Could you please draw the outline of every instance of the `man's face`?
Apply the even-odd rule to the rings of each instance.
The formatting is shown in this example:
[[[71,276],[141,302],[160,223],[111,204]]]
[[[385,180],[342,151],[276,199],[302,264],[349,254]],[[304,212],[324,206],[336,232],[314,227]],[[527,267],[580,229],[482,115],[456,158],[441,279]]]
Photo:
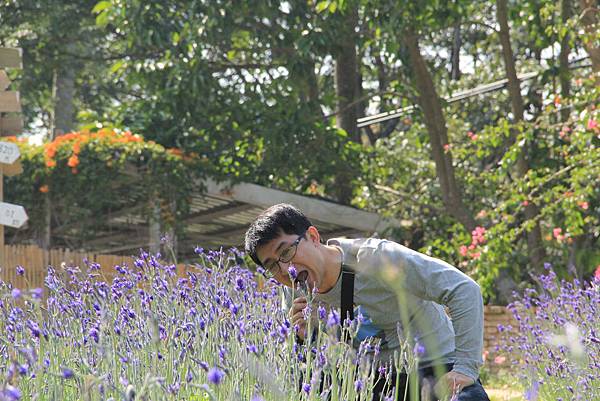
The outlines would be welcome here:
[[[319,246],[318,233],[314,227],[310,227],[302,237],[295,234],[287,234],[283,233],[271,241],[264,245],[257,248],[257,255],[263,266],[263,267],[274,266],[271,270],[276,280],[287,286],[293,286],[288,270],[290,265],[294,265],[297,272],[297,281],[305,281],[309,288],[318,288],[322,281],[323,276],[321,259],[319,251]],[[285,262],[290,256],[291,260]]]

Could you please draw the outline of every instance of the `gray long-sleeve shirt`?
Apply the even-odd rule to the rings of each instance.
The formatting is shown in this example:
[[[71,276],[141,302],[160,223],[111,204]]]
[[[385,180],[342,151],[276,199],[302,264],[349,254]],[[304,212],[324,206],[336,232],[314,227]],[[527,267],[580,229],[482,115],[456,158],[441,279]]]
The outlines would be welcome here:
[[[328,245],[335,245],[343,251],[343,263],[356,271],[354,289],[355,316],[362,314],[363,320],[358,336],[359,340],[369,337],[379,337],[381,341],[380,361],[388,360],[400,345],[398,332],[405,336],[409,343],[417,342],[425,347],[425,353],[420,357],[421,367],[436,363],[454,363],[453,370],[477,380],[482,362],[483,334],[483,302],[479,286],[470,278],[446,262],[417,252],[392,241],[372,238],[364,240],[340,239],[328,240]],[[341,279],[329,292],[315,295],[315,299],[337,309],[340,305]],[[444,305],[448,308],[451,320],[445,312]]]

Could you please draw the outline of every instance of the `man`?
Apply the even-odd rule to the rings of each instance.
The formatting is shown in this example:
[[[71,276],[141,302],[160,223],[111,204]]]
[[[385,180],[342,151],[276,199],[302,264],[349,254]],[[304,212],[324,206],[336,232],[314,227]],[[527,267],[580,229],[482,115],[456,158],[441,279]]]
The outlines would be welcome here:
[[[446,370],[436,383],[436,391],[448,394],[457,394],[460,401],[489,400],[478,379],[483,345],[483,303],[479,286],[463,273],[443,261],[429,257],[391,241],[376,239],[331,239],[323,245],[318,231],[301,211],[289,204],[278,204],[267,209],[255,220],[246,232],[245,249],[252,259],[277,281],[289,287],[304,282],[307,287],[315,290],[315,301],[337,308],[341,305],[342,272],[353,271],[353,302],[355,313],[363,316],[358,337],[359,341],[371,336],[380,339],[380,361],[386,362],[400,346],[399,333],[409,334],[407,340],[416,346],[424,346],[419,365],[420,376],[431,376],[441,368]],[[305,297],[294,298],[290,311],[291,323],[299,326],[298,337],[304,339],[306,327],[303,312],[308,303]],[[288,269],[293,263],[297,274],[295,282],[291,280]],[[445,314],[444,305],[448,308],[451,319]],[[387,278],[387,284],[381,277]]]

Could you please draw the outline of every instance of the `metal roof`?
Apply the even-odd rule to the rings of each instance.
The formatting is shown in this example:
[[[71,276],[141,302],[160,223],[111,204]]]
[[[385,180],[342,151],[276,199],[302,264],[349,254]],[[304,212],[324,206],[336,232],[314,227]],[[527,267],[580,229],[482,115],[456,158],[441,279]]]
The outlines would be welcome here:
[[[400,222],[383,217],[379,214],[362,210],[330,201],[283,191],[248,183],[229,184],[206,180],[197,186],[206,190],[193,193],[190,204],[190,212],[183,220],[183,233],[176,238],[177,258],[184,259],[193,256],[195,246],[200,246],[204,248],[235,247],[242,247],[245,232],[254,219],[267,207],[280,203],[289,203],[301,209],[318,229],[325,239],[337,236],[369,236],[393,226],[400,226]],[[147,249],[152,241],[152,229],[149,225],[141,207],[135,207],[107,217],[106,223],[114,229],[114,233],[85,242],[94,252],[112,254],[129,254],[137,252],[139,248]]]

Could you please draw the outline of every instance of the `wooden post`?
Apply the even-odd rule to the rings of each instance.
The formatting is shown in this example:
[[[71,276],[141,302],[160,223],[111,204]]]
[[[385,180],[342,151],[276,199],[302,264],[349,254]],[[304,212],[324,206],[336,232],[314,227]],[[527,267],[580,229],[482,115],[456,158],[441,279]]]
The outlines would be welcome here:
[[[4,231],[4,227],[1,223],[0,226],[0,266],[4,266],[5,250]],[[0,165],[0,203],[3,199],[3,168],[1,164]]]
[[[149,224],[149,250],[151,254],[155,254],[160,251],[160,234],[161,226],[160,222],[161,218],[160,207],[157,200],[152,200],[152,215]]]
[[[15,131],[22,127],[22,120],[18,117],[8,117],[2,113],[11,112],[21,112],[21,107],[19,97],[19,92],[13,91],[6,91],[10,84],[10,80],[4,70],[0,70],[0,136],[7,135],[16,134]],[[13,68],[22,69],[22,50],[18,48],[0,48],[0,68]],[[0,266],[3,266],[6,258],[5,253],[4,228],[3,224],[0,224]],[[3,199],[3,186],[4,172],[6,165],[0,163],[0,203]],[[11,174],[20,172],[18,165],[16,170],[11,171]]]

